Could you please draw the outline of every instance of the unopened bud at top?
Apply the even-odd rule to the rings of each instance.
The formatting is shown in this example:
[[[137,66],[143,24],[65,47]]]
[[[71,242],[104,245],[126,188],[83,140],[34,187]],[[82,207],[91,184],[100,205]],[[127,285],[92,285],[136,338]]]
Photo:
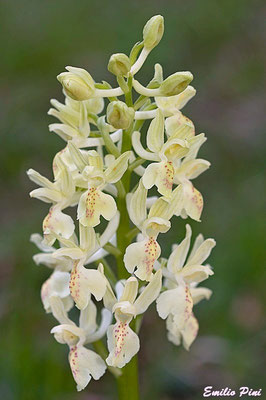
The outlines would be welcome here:
[[[193,80],[193,76],[191,72],[187,71],[183,72],[177,72],[171,75],[163,81],[160,87],[160,89],[161,95],[166,96],[172,96],[177,95],[185,90],[191,81]]]
[[[119,129],[128,129],[132,122],[134,118],[135,112],[133,108],[129,107],[124,103],[121,101],[113,101],[108,105],[107,110],[107,120],[114,128]]]
[[[113,74],[117,76],[126,76],[130,70],[131,66],[131,64],[129,58],[126,54],[120,53],[116,53],[118,54],[113,54],[110,58],[108,65],[108,70]]]
[[[67,95],[74,100],[78,101],[82,101],[90,99],[93,96],[95,89],[93,78],[91,76],[86,70],[80,68],[72,67],[65,67],[70,72],[63,72],[57,76],[58,81],[62,84],[66,94]]]
[[[164,19],[161,15],[158,15],[154,16],[149,20],[148,21],[144,27],[143,32],[144,47],[149,50],[151,50],[156,46],[157,46],[161,39],[163,35],[164,31]]]

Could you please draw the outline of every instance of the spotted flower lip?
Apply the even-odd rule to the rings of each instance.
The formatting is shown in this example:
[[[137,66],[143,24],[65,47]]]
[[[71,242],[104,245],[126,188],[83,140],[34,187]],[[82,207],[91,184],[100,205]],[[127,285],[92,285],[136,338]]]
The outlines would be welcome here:
[[[109,289],[109,298],[111,297],[113,301],[108,301],[109,305],[114,313],[116,321],[116,323],[108,328],[107,335],[107,342],[109,354],[105,362],[110,366],[121,368],[128,363],[131,359],[139,350],[140,346],[139,339],[136,333],[131,329],[130,324],[132,318],[146,311],[149,306],[157,297],[161,288],[161,282],[162,276],[160,269],[153,277],[151,281],[144,289],[138,297],[138,282],[135,277],[131,277],[125,282],[121,296],[118,300],[110,288]],[[107,301],[106,296],[103,301]]]

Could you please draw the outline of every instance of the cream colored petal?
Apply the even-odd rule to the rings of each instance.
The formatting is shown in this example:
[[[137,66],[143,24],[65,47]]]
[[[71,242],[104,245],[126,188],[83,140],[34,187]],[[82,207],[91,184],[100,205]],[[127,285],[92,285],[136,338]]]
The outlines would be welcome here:
[[[157,310],[159,315],[162,319],[166,319],[170,313],[172,314],[175,322],[181,329],[190,316],[192,312],[193,304],[191,296],[189,290],[188,286],[179,285],[176,289],[167,290],[160,295],[156,301],[157,305]]]
[[[160,154],[163,159],[163,155],[165,156],[167,160],[172,162],[174,163],[178,160],[185,156],[188,153],[189,149],[189,143],[185,140],[177,138],[170,137],[167,141],[162,147],[160,153]]]
[[[107,330],[111,323],[113,318],[112,314],[109,310],[105,309],[102,309],[101,312],[101,322],[99,328],[94,332],[86,336],[86,343],[92,343],[100,339],[105,335]]]
[[[172,162],[167,161],[163,161],[159,163],[153,163],[149,165],[146,169],[142,179],[143,179],[144,188],[148,189],[152,188],[155,184],[160,194],[166,197],[170,197],[171,195],[173,183],[174,175],[174,168]]]
[[[170,314],[167,318],[166,323],[167,333],[167,337],[169,341],[178,346],[179,344],[180,346],[182,338],[181,333],[179,328],[174,322],[173,315]]]
[[[86,333],[86,335],[93,333],[97,328],[97,324],[96,320],[97,314],[97,309],[95,305],[91,299],[88,303],[87,307],[80,311],[79,324],[80,328],[84,330]]]
[[[140,346],[139,339],[136,333],[131,329],[127,323],[118,322],[114,325],[112,325],[108,328],[107,335],[107,342],[109,353],[109,355],[106,360],[106,363],[110,366],[122,368],[126,365],[139,350]]]
[[[189,264],[190,260],[194,255],[196,251],[203,242],[204,240],[204,238],[202,234],[199,234],[196,238],[194,242],[193,246],[187,261],[187,264]]]
[[[84,343],[85,339],[85,334],[83,330],[79,328],[72,322],[71,324],[64,324],[53,327],[51,331],[57,341],[62,344],[67,344],[70,346],[76,345],[78,343]]]
[[[134,305],[136,309],[137,315],[140,314],[144,313],[148,308],[157,298],[160,292],[162,284],[162,271],[158,270],[153,276],[150,282],[149,283],[138,297],[134,304]]]
[[[34,243],[40,250],[46,253],[51,252],[52,252],[56,249],[54,247],[45,245],[43,242],[43,238],[42,235],[38,234],[39,233],[35,233],[30,236],[30,242]]]
[[[59,203],[62,199],[62,195],[59,191],[46,188],[39,188],[30,192],[30,197],[39,199],[40,200],[46,203]]]
[[[194,160],[190,160],[186,162],[182,163],[181,167],[179,168],[178,173],[182,174],[186,178],[190,180],[190,179],[194,179],[209,168],[211,163],[207,161],[202,159],[196,159]]]
[[[51,296],[49,300],[50,305],[53,316],[57,319],[59,323],[63,324],[67,324],[74,325],[74,321],[73,323],[68,317],[67,312],[68,311],[73,307],[73,301],[70,296],[66,297],[67,298],[62,299],[59,297],[55,296]]]
[[[86,308],[90,299],[91,294],[93,294],[97,301],[101,300],[105,294],[106,288],[106,280],[100,272],[96,270],[83,268],[85,267],[76,261],[73,269],[71,275],[70,283],[69,285],[70,289],[70,293],[78,308],[81,310]]]
[[[61,211],[59,207],[55,206],[51,207],[48,214],[43,221],[43,229],[44,235],[48,235],[54,233],[58,235],[60,235],[64,238],[69,239],[72,235],[74,231],[75,227],[74,223],[71,217],[65,214]]]
[[[144,149],[141,143],[140,138],[140,132],[136,131],[132,133],[132,144],[135,151],[140,157],[146,160],[157,161],[160,159],[157,154],[152,153]]]
[[[199,325],[197,320],[194,316],[193,314],[192,314],[185,324],[184,328],[181,332],[183,340],[183,345],[186,350],[188,350],[195,339],[198,333]]]
[[[191,237],[192,231],[191,232],[191,228],[187,223],[186,228],[186,236],[184,240],[179,244],[171,254],[168,260],[167,267],[172,273],[175,273],[180,270],[183,266],[185,262],[188,252],[190,244]]]
[[[124,261],[126,269],[131,273],[132,273],[136,267],[135,275],[140,279],[149,281],[152,277],[152,273],[155,261],[159,258],[161,252],[160,247],[156,240],[152,236],[140,242],[130,244],[127,248],[124,257]]]
[[[155,238],[157,237],[159,233],[165,233],[170,229],[171,225],[170,221],[167,220],[160,217],[151,217],[144,221],[142,228],[142,232],[144,236],[154,237]]]
[[[136,226],[140,226],[145,219],[146,219],[147,213],[146,205],[147,195],[147,190],[144,186],[142,182],[142,180],[140,180],[137,188],[135,192],[131,195],[130,200],[128,206],[129,215],[131,220]]]
[[[96,245],[96,237],[94,229],[91,227],[86,227],[79,223],[80,244],[81,249],[86,250],[84,251],[89,252],[95,249]]]
[[[199,303],[201,300],[205,299],[209,300],[212,294],[212,292],[210,289],[203,287],[197,287],[193,288],[190,288],[191,295],[193,300],[193,303],[194,305]]]
[[[200,217],[202,212],[203,206],[203,198],[200,192],[193,186],[191,182],[185,182],[187,183],[182,184],[183,190],[183,198],[184,202],[183,205],[186,212],[188,216],[197,221],[200,221]]]
[[[131,302],[129,303],[134,303],[135,300],[138,292],[138,282],[136,278],[135,277],[131,277],[126,280],[124,288],[121,298],[120,296],[119,302],[126,301]]]
[[[158,217],[163,219],[168,220],[172,217],[173,214],[172,213],[171,215],[169,202],[164,199],[165,198],[159,197],[161,198],[157,198],[155,202],[153,202],[149,211],[148,218]]]
[[[128,162],[131,155],[131,151],[127,151],[117,158],[106,170],[104,174],[105,176],[106,181],[110,183],[115,183],[119,181],[122,177],[127,169],[128,165]]]
[[[203,143],[207,140],[204,133],[202,133],[194,137],[189,138],[190,149],[184,160],[187,161],[194,159],[196,159],[198,152]]]
[[[186,265],[201,265],[209,256],[213,248],[214,246],[215,248],[216,243],[214,239],[207,239],[199,246],[194,255],[190,258],[188,264]]]
[[[190,119],[185,116],[180,112],[178,112],[178,113],[170,117],[165,120],[165,125],[167,136],[172,137],[178,138],[183,140],[191,138],[195,136],[195,128],[193,123]]]
[[[164,117],[162,111],[158,108],[156,111],[156,116],[151,122],[148,129],[147,134],[147,145],[150,151],[155,152],[153,153],[158,153],[163,145],[164,141]]]
[[[184,91],[177,95],[168,97],[156,97],[155,100],[158,107],[163,111],[164,115],[168,116],[169,115],[173,115],[183,108],[187,103],[190,99],[194,97],[196,93],[196,91],[193,87],[189,85]]]
[[[87,226],[94,227],[100,223],[100,215],[102,215],[106,220],[110,221],[115,215],[117,211],[117,207],[115,201],[112,196],[106,194],[94,187],[92,187],[82,195],[79,202],[78,209],[78,218],[83,226]]]
[[[69,355],[69,361],[73,377],[77,384],[77,391],[83,390],[87,386],[91,379],[92,376],[96,380],[100,379],[101,376],[105,373],[106,367],[105,363],[101,357],[96,353],[91,350],[87,349],[83,346],[78,345],[71,347]]]
[[[184,267],[180,273],[182,276],[185,282],[189,284],[192,283],[199,283],[205,280],[210,276],[214,274],[210,267],[206,266],[198,265],[189,265]]]

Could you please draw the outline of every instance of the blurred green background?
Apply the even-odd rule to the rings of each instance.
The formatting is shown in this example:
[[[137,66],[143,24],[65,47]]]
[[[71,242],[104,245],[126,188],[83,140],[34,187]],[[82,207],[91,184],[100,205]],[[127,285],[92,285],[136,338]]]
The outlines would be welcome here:
[[[195,78],[193,84],[198,91],[197,95],[185,109],[185,114],[195,122],[198,132],[206,132],[208,139],[199,156],[210,160],[213,166],[194,183],[204,195],[205,205],[201,223],[192,223],[195,234],[201,232],[207,237],[215,237],[217,243],[210,260],[216,274],[205,284],[213,290],[213,296],[209,302],[202,302],[195,310],[200,322],[199,336],[189,353],[167,342],[164,322],[157,317],[154,310],[145,316],[141,338],[140,375],[142,399],[166,400],[179,399],[193,400],[202,398],[203,386],[212,386],[217,389],[228,386],[235,390],[242,385],[255,389],[262,388],[265,381],[263,374],[263,351],[265,344],[263,306],[265,289],[264,281],[265,218],[263,221],[263,201],[265,197],[265,182],[263,178],[264,148],[263,144],[265,109],[263,94],[265,52],[263,48],[263,14],[265,7],[264,1],[238,0],[197,0],[178,1],[162,0],[125,2],[120,0],[106,1],[18,0],[2,1],[0,5],[1,58],[0,66],[1,176],[1,298],[0,307],[1,325],[0,398],[6,400],[72,400],[77,399],[100,400],[116,398],[115,384],[108,374],[98,382],[91,382],[85,392],[77,393],[67,361],[67,348],[57,343],[49,333],[54,324],[53,317],[44,314],[39,295],[40,286],[50,273],[45,267],[33,265],[32,256],[37,251],[29,241],[31,232],[40,232],[42,219],[48,206],[30,198],[27,193],[35,187],[27,179],[25,172],[30,166],[51,178],[51,163],[53,155],[62,148],[63,142],[54,134],[48,133],[47,124],[57,121],[47,115],[50,97],[62,100],[61,88],[55,77],[68,65],[86,67],[97,81],[104,79],[115,82],[106,69],[109,56],[115,52],[129,53],[131,46],[140,39],[143,26],[152,15],[160,13],[165,17],[166,30],[163,40],[150,56],[138,78],[145,84],[153,74],[153,63],[158,62],[164,66],[165,76],[178,70],[191,70]],[[184,235],[184,221],[175,219],[173,231],[163,246],[165,256],[171,241],[180,240]]]

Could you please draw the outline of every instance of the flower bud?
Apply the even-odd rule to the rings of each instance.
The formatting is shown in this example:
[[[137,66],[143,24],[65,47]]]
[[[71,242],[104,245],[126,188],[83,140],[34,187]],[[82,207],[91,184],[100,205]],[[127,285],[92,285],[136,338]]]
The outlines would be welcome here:
[[[149,50],[151,50],[156,46],[157,46],[161,39],[163,35],[164,31],[164,19],[161,15],[158,15],[154,16],[149,20],[148,21],[144,27],[143,32],[144,47]]]
[[[110,58],[108,65],[108,70],[113,74],[117,76],[126,76],[127,74],[130,70],[131,66],[129,58],[126,54],[120,53],[116,53],[118,54],[113,54]]]
[[[86,70],[80,68],[72,67],[65,67],[70,72],[64,72],[58,75],[57,78],[62,85],[67,95],[74,100],[78,101],[82,101],[90,99],[94,93],[95,90],[93,78],[91,76]]]
[[[108,121],[114,128],[119,129],[128,129],[134,118],[134,116],[135,112],[133,108],[129,107],[124,103],[121,101],[113,101],[108,105],[107,110],[107,119]]]
[[[190,71],[187,71],[183,72],[177,72],[171,75],[163,81],[160,87],[160,89],[161,95],[166,96],[170,96],[177,95],[185,90],[193,78],[193,76]]]

